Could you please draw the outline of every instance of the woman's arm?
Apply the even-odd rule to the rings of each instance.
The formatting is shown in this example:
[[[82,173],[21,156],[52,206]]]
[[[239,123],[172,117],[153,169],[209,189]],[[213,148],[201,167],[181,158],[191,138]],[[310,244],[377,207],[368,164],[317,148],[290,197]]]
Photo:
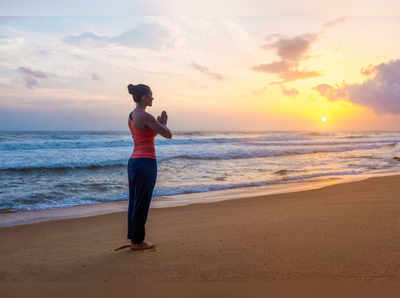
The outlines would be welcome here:
[[[167,128],[166,123],[164,124],[159,121],[156,120],[151,114],[147,113],[146,112],[145,120],[145,124],[152,129],[160,134],[166,138],[172,138],[172,134],[168,127]]]

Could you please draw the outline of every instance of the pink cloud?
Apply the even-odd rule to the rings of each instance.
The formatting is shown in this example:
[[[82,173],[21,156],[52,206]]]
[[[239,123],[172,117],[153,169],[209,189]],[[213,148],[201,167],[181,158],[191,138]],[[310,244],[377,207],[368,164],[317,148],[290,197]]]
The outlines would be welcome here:
[[[38,80],[36,79],[47,79],[48,77],[44,72],[40,71],[35,71],[29,68],[25,67],[19,67],[17,70],[18,72],[22,74],[24,79],[25,85],[26,87],[31,89],[32,88],[38,86]]]
[[[197,62],[192,62],[191,66],[198,71],[203,73],[217,80],[223,80],[223,76],[221,74],[214,72],[211,71],[206,67],[202,65],[195,63]]]
[[[294,97],[298,95],[299,93],[299,91],[298,90],[294,88],[289,89],[285,88],[282,84],[281,87],[281,92],[285,95],[290,97]]]
[[[275,42],[270,42],[262,46],[262,48],[267,50],[271,49],[275,51],[280,58],[279,61],[263,64],[252,67],[253,71],[272,73],[278,75],[282,80],[277,82],[273,82],[270,84],[281,84],[287,82],[321,76],[319,72],[311,70],[301,69],[299,67],[300,62],[311,57],[308,53],[312,44],[318,39],[318,34],[307,33],[291,38],[283,37],[279,35],[270,36],[266,39],[277,38]]]

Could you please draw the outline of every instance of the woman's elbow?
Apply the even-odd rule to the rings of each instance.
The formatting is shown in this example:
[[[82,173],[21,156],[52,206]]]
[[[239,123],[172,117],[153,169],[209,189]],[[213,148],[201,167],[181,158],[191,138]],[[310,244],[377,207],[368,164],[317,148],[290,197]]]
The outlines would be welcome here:
[[[162,136],[169,139],[172,138],[172,133],[168,130],[163,130],[159,132]]]

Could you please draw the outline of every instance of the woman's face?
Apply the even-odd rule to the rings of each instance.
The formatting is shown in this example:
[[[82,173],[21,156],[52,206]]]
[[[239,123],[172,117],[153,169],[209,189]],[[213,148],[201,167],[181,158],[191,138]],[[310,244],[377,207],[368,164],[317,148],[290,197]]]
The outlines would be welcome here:
[[[142,99],[142,103],[146,106],[152,106],[152,102],[154,98],[153,98],[151,90],[149,94],[148,92],[148,94],[143,96]]]

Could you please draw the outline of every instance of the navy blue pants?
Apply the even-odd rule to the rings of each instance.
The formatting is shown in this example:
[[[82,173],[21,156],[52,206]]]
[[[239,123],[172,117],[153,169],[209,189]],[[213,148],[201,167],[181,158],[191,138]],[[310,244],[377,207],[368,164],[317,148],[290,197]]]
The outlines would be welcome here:
[[[157,163],[156,159],[148,158],[129,158],[127,170],[128,170],[129,192],[128,221],[128,229],[127,238],[131,240],[134,243],[141,243],[145,237],[145,225],[150,204],[157,177]]]

